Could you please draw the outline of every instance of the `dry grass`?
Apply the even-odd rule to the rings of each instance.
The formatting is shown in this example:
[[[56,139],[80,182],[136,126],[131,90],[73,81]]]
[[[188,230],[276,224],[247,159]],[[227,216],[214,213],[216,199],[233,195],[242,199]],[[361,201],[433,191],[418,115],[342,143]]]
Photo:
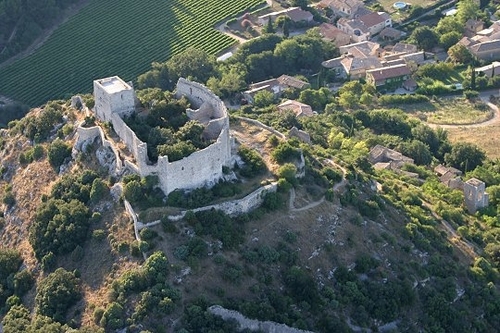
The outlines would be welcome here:
[[[464,125],[480,123],[490,119],[493,117],[493,111],[484,103],[480,101],[476,102],[471,102],[462,97],[458,98],[453,98],[441,99],[430,102],[411,105],[402,107],[405,111],[410,113],[420,119],[433,124],[444,125]]]
[[[467,128],[463,127],[459,128],[447,129],[448,135],[451,142],[455,143],[460,142],[466,142],[473,143],[477,145],[486,152],[488,158],[493,159],[500,158],[500,124],[477,128]]]

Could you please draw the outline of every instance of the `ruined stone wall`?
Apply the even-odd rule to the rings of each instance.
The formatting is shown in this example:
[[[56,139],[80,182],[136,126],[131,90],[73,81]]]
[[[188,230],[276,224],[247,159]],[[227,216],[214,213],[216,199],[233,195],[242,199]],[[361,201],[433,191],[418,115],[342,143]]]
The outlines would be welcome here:
[[[112,143],[108,140],[106,140],[105,135],[101,127],[95,126],[87,128],[80,126],[77,129],[77,137],[75,145],[74,144],[75,149],[82,151],[83,146],[85,142],[93,142],[96,138],[100,138],[102,145],[107,148],[111,149],[115,157],[115,163],[114,170],[113,174],[116,175],[120,174],[123,166],[120,156],[118,152]]]
[[[198,208],[191,210],[194,212],[209,210],[213,209],[220,210],[227,214],[227,215],[234,216],[249,212],[254,209],[260,206],[262,203],[266,194],[273,193],[277,191],[277,182],[275,182],[270,184],[263,186],[241,199],[229,201],[214,205],[206,206]],[[173,221],[177,221],[183,218],[186,212],[184,210],[181,214],[174,216],[169,216],[169,219]]]
[[[195,152],[179,161],[169,162],[167,156],[160,156],[158,160],[158,165],[157,169],[161,171],[157,173],[159,178],[160,186],[166,195],[176,189],[190,189],[205,186],[203,185],[211,186],[215,184],[219,179],[223,177],[222,166],[229,166],[230,158],[230,148],[229,131],[225,128],[221,133],[217,141],[204,149]]]
[[[163,192],[167,195],[176,189],[191,189],[207,185],[212,185],[223,176],[222,167],[231,165],[231,143],[229,133],[229,120],[226,107],[219,97],[201,84],[189,81],[181,78],[178,83],[176,96],[179,98],[185,96],[190,102],[193,107],[199,108],[204,105],[200,116],[208,117],[209,121],[205,129],[207,137],[217,141],[202,150],[197,151],[179,161],[169,162],[168,156],[159,156],[157,164],[151,165],[147,155],[147,144],[138,139],[136,135],[126,124],[122,118],[128,111],[124,112],[116,111],[113,100],[98,84],[99,80],[94,81],[94,92],[96,100],[96,114],[102,120],[111,121],[114,130],[125,144],[135,158],[135,166],[131,161],[126,162],[126,166],[143,177],[150,175],[156,175],[159,179],[159,185]],[[128,109],[129,101],[124,105],[121,100],[120,94],[117,102],[119,107],[124,107]],[[97,103],[98,98],[101,102]]]
[[[112,114],[111,118],[111,122],[113,126],[113,129],[125,144],[134,157],[139,168],[140,169],[147,168],[148,163],[149,159],[147,155],[147,144],[143,142],[138,138],[133,130],[128,127],[128,126],[118,114]],[[140,172],[141,176],[144,176],[149,174],[148,170],[144,170],[144,172]]]

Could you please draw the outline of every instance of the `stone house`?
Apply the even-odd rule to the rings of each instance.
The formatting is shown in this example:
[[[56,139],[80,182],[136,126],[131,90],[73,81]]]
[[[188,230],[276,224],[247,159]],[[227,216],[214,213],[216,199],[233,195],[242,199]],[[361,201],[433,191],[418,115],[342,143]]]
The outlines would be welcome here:
[[[386,41],[393,41],[399,39],[405,35],[403,32],[392,27],[385,27],[379,34],[379,38],[380,38]]]
[[[463,189],[463,183],[460,177],[463,173],[461,171],[455,168],[451,167],[447,167],[439,163],[434,169],[434,171],[439,178],[442,183],[451,188],[458,189]]]
[[[362,57],[356,57],[351,54],[347,54],[340,57],[325,61],[322,64],[323,67],[331,70],[335,72],[338,77],[346,79],[357,79],[364,78],[366,74],[367,70],[373,69],[381,67],[381,64],[378,58],[374,56]]]
[[[283,75],[279,77],[251,84],[248,90],[244,91],[243,94],[244,98],[251,104],[253,104],[255,94],[263,90],[271,91],[277,98],[287,89],[293,89],[302,90],[306,89],[310,87],[309,83],[298,79],[294,77],[286,75]]]
[[[375,145],[370,151],[368,157],[368,161],[377,169],[391,169],[393,170],[400,169],[405,163],[414,164],[414,160],[392,149],[385,147],[381,145]]]
[[[344,18],[339,19],[337,23],[337,27],[343,31],[351,37],[353,41],[359,42],[368,40],[370,37],[379,33],[386,27],[392,27],[392,21],[390,17],[387,13],[383,12],[373,12],[366,15],[361,16],[357,18],[350,19]]]
[[[342,17],[353,18],[368,14],[372,12],[365,7],[363,2],[358,0],[321,0],[318,5],[318,7],[323,8],[329,8],[333,13],[337,17]]]
[[[280,112],[288,111],[292,111],[295,115],[297,117],[310,117],[315,115],[315,113],[310,105],[294,100],[288,100],[278,105],[277,107]]]
[[[484,24],[481,20],[470,19],[466,22],[465,27],[465,35],[472,36],[476,35],[479,31],[483,30]]]
[[[396,66],[385,67],[369,70],[366,71],[366,82],[372,85],[378,90],[394,90],[398,88],[403,87],[404,82],[410,79],[410,70],[406,64],[394,65]]]
[[[309,23],[313,22],[313,14],[308,11],[306,11],[298,7],[292,7],[276,12],[272,12],[258,17],[258,23],[262,26],[267,25],[270,18],[273,23],[279,16],[288,16],[292,22],[296,23],[300,22],[304,22]]]
[[[482,74],[489,78],[500,75],[500,62],[494,60],[491,64],[474,69],[477,74],[483,73]]]
[[[473,45],[469,46],[470,52],[480,60],[487,61],[500,60],[500,39],[493,40],[477,43]]]
[[[329,42],[333,42],[336,47],[340,47],[349,44],[351,40],[350,36],[338,28],[331,24],[327,23],[322,23],[319,27],[319,32],[323,39]]]

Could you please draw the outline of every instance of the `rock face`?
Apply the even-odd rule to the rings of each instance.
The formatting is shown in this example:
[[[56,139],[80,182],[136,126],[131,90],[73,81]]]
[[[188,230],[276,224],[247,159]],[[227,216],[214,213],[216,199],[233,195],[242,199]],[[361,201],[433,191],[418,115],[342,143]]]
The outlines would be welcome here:
[[[219,316],[225,320],[236,320],[240,326],[240,330],[248,329],[252,331],[262,331],[268,333],[314,333],[310,331],[306,331],[289,327],[285,325],[269,321],[260,321],[249,319],[244,316],[240,313],[236,311],[228,310],[218,305],[215,305],[208,308],[208,311],[215,315]]]
[[[222,101],[205,86],[182,78],[177,82],[176,97],[186,97],[194,108],[187,111],[188,116],[192,119],[200,120],[205,126],[204,137],[216,141],[204,149],[195,152],[179,161],[169,162],[168,156],[159,156],[157,164],[152,164],[149,160],[147,154],[147,144],[138,139],[136,135],[123,121],[123,117],[130,115],[135,111],[135,95],[133,89],[126,83],[117,77],[113,77],[94,81],[95,114],[102,121],[109,121],[120,138],[134,156],[135,162],[125,160],[125,166],[143,177],[150,175],[158,176],[160,189],[167,195],[176,189],[191,189],[214,184],[223,177],[222,167],[231,165],[232,160],[231,151],[231,142],[229,134],[229,119],[226,107]]]

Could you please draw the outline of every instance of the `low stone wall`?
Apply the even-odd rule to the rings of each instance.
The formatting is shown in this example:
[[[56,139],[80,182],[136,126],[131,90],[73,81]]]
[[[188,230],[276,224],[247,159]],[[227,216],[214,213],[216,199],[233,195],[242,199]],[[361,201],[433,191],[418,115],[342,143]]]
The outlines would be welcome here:
[[[243,120],[262,128],[265,129],[274,134],[280,138],[284,140],[286,139],[286,136],[282,133],[278,131],[273,128],[266,125],[257,120],[245,117],[239,116],[238,116],[235,118]]]
[[[226,309],[218,305],[214,305],[208,308],[209,312],[220,317],[225,320],[236,320],[240,326],[240,330],[248,329],[252,331],[262,331],[268,333],[312,333],[314,332],[302,330],[290,327],[286,325],[273,322],[269,321],[260,321],[247,318],[240,313],[236,311]]]

